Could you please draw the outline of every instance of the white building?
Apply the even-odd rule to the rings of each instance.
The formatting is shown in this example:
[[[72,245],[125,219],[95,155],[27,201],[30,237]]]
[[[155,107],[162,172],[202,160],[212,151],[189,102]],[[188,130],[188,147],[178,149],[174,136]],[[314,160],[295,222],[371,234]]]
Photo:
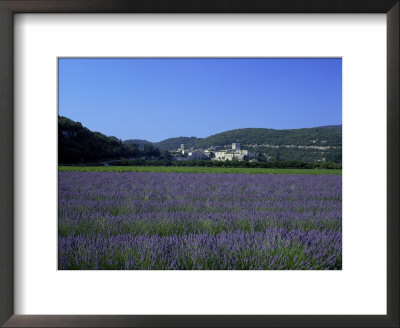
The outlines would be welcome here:
[[[180,148],[177,149],[177,152],[182,154],[183,155],[189,155],[187,154],[193,150],[193,148],[186,148],[185,149],[184,144],[181,144]]]
[[[235,150],[240,150],[240,143],[232,143],[232,149]]]
[[[188,152],[188,156],[192,159],[203,159],[205,157],[203,152],[197,150],[193,150]]]
[[[215,158],[212,159],[215,160],[221,160],[219,161],[231,160],[229,161],[236,160],[243,161],[245,156],[248,157],[254,157],[254,155],[247,150],[241,150],[240,148],[240,144],[238,143],[233,143],[232,145],[232,149],[224,150],[220,150],[215,152]]]
[[[212,156],[211,151],[209,150],[204,150],[204,153],[203,153],[206,158],[211,158]]]

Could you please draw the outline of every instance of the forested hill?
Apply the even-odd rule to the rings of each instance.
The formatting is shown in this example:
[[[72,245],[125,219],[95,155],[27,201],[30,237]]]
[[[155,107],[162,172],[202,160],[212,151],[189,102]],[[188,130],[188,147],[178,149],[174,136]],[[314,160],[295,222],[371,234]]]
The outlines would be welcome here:
[[[130,140],[125,140],[124,143],[129,144],[135,144],[139,146],[141,148],[142,148],[146,145],[150,145],[153,143],[151,142],[146,140],[140,139],[128,139]]]
[[[129,153],[127,146],[122,143],[122,141],[114,137],[109,137],[97,132],[92,132],[87,128],[82,126],[81,122],[76,122],[62,116],[58,116],[58,129],[59,161],[61,163],[71,163],[84,162],[120,158],[122,153],[123,154]]]
[[[169,138],[159,142],[154,142],[154,143],[146,140],[138,139],[133,139],[125,140],[124,143],[129,144],[136,144],[141,148],[145,145],[153,145],[158,148],[162,150],[175,150],[181,146],[181,144],[184,144],[186,148],[187,147],[194,147],[197,141],[201,140],[201,138],[191,137],[181,137],[183,136],[179,137]]]
[[[326,126],[321,126],[318,128],[327,128],[340,130],[342,129],[342,125],[328,125]]]
[[[232,130],[213,135],[198,141],[195,146],[198,148],[207,148],[211,146],[226,145],[236,142],[238,142],[244,145],[286,145],[309,146],[342,146],[342,131],[341,126],[328,126],[326,127],[322,127],[298,129],[279,130],[260,128],[249,128]]]
[[[82,126],[81,122],[76,122],[60,115],[58,118],[58,160],[60,164],[65,164],[82,163],[103,161],[108,160],[141,156],[158,156],[161,152],[152,145],[147,145],[143,150],[139,150],[137,144],[126,144],[115,137],[110,137],[98,132],[93,132],[87,128]]]
[[[208,148],[212,146],[228,146],[233,143],[238,142],[244,145],[260,146],[265,145],[275,146],[284,145],[309,146],[332,146],[341,147],[342,143],[342,125],[331,125],[322,127],[298,129],[277,130],[273,129],[257,128],[236,129],[212,135],[206,138],[186,137],[169,138],[153,144],[157,147],[164,150],[176,150],[183,143],[185,147],[204,148]]]
[[[198,142],[202,140],[201,138],[191,137],[176,137],[174,138],[170,138],[163,140],[164,141],[154,143],[154,145],[160,149],[165,150],[175,150],[181,146],[182,143],[186,147],[195,147],[198,143]]]

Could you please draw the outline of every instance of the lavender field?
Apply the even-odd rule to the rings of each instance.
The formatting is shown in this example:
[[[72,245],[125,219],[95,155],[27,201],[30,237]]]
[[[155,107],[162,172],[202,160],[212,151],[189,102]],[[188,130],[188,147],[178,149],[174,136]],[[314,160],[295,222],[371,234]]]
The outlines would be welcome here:
[[[59,172],[58,267],[62,270],[110,269],[117,270],[340,270],[342,266],[342,181],[340,175],[240,174],[134,172]]]

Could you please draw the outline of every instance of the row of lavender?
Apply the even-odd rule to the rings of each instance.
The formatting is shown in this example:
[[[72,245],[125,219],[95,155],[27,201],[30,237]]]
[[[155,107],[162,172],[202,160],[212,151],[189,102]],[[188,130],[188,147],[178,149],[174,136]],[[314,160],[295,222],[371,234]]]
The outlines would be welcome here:
[[[169,173],[59,172],[59,269],[257,269],[341,269],[342,248],[341,197],[341,176],[331,175],[273,175]]]

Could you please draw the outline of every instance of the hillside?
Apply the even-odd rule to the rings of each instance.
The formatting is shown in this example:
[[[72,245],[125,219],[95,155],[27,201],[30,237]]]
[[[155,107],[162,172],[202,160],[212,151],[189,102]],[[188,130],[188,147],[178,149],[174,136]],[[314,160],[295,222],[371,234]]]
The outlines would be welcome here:
[[[219,146],[228,145],[235,142],[238,142],[244,145],[282,145],[323,146],[327,145],[334,146],[341,146],[341,125],[340,128],[324,127],[297,129],[279,130],[259,128],[252,128],[232,130],[213,135],[198,141],[195,146],[198,148],[207,148],[211,146]]]
[[[342,130],[342,125],[329,125],[325,126],[321,126],[317,128],[328,128],[333,129]]]
[[[184,137],[180,137],[170,138],[157,142],[152,143],[152,142],[145,140],[137,139],[133,139],[125,140],[124,143],[129,144],[137,144],[140,148],[147,144],[148,145],[152,145],[160,149],[165,151],[170,150],[175,150],[181,146],[181,144],[184,144],[186,148],[187,147],[193,147],[195,146],[197,142],[201,140],[201,138],[191,137]]]
[[[164,141],[154,143],[155,146],[162,150],[175,150],[181,146],[182,143],[186,146],[184,147],[196,147],[198,143],[198,142],[202,140],[201,138],[191,137],[178,137],[174,138],[170,138],[163,140]]]
[[[139,148],[144,148],[145,145],[152,145],[153,143],[149,141],[140,139],[131,139],[123,141],[123,143],[130,144],[135,144],[139,146]]]
[[[290,161],[294,160],[304,162],[312,162],[325,161],[341,163],[342,159],[342,128],[340,124],[336,126],[330,126],[311,128],[280,130],[257,128],[238,129],[216,134],[200,140],[195,145],[196,148],[207,148],[214,146],[230,147],[232,143],[239,142],[243,148],[255,153],[264,153],[272,159],[280,161]]]
[[[62,116],[58,116],[58,144],[59,148],[58,152],[59,158],[58,157],[59,163],[72,163],[100,161],[101,160],[117,159],[124,157],[134,156],[138,152],[135,146],[126,145],[122,143],[122,141],[114,137],[110,137],[98,132],[93,132],[87,128],[82,126],[81,122],[76,122]]]
[[[260,146],[265,145],[271,145],[275,146],[282,145],[311,146],[329,146],[342,147],[342,125],[325,126],[312,128],[294,129],[280,130],[261,128],[251,128],[231,130],[216,134],[205,138],[187,137],[182,137],[169,138],[159,142],[152,143],[155,146],[163,150],[175,150],[183,144],[187,147],[202,148],[208,148],[212,146],[230,146],[233,142],[238,142],[244,145]],[[139,145],[144,144],[151,144],[151,142],[144,140],[133,139],[124,141],[126,143],[135,143]]]

